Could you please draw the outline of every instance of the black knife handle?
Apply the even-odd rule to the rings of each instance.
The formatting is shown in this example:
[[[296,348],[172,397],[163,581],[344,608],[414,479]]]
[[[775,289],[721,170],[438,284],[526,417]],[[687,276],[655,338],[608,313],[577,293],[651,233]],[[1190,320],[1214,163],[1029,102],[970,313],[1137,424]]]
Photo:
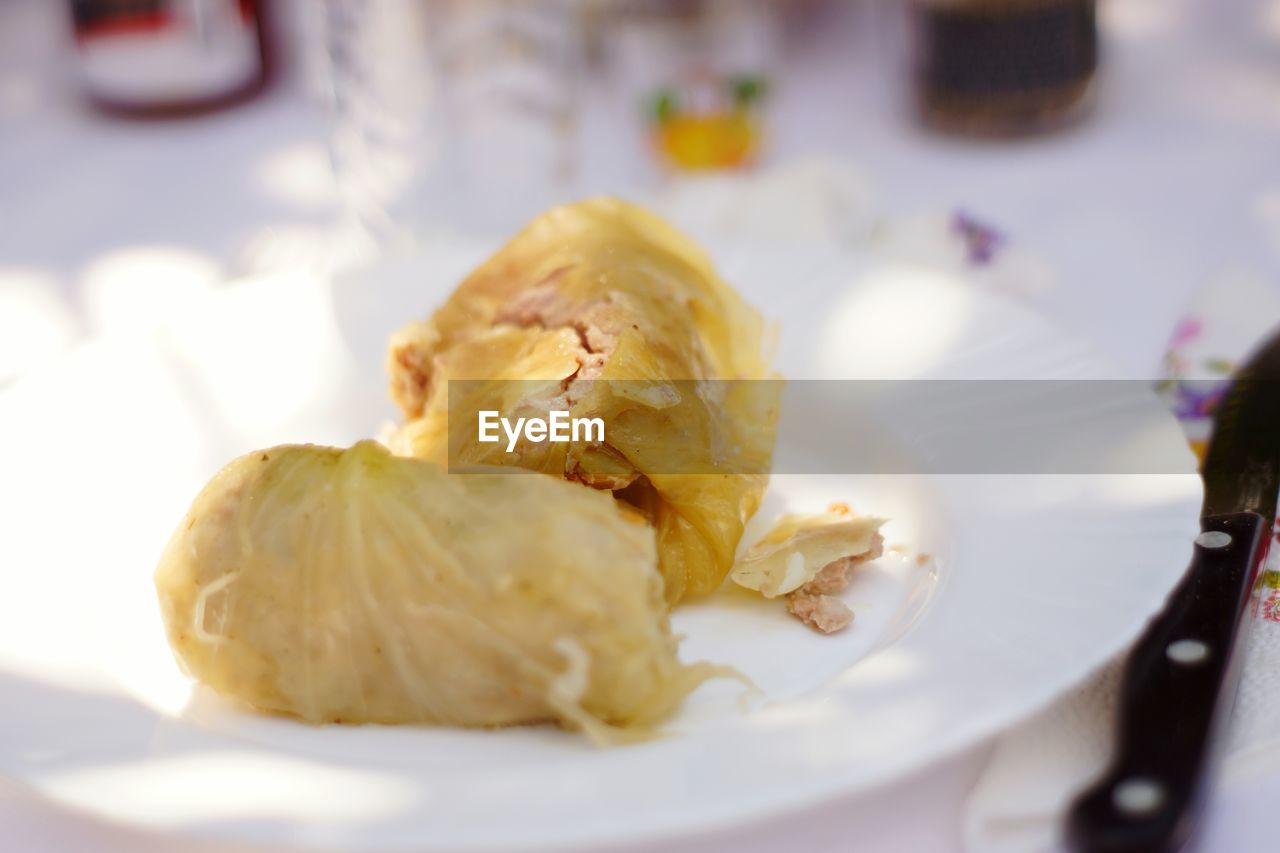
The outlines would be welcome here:
[[[1270,522],[1254,512],[1205,517],[1190,566],[1163,609],[1148,626],[1127,661],[1121,684],[1117,741],[1110,766],[1102,778],[1074,800],[1067,819],[1066,839],[1070,849],[1084,853],[1162,853],[1178,850],[1189,837],[1205,791],[1204,783],[1218,729],[1229,715],[1238,682],[1239,666],[1233,653],[1237,631],[1268,541]]]

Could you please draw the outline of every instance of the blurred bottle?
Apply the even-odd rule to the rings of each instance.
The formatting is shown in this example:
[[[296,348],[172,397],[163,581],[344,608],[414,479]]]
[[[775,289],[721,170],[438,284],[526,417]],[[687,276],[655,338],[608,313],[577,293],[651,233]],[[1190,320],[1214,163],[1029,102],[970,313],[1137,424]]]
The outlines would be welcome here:
[[[916,85],[920,108],[927,124],[947,132],[1009,137],[1059,128],[1082,116],[1088,108],[1098,55],[1095,0],[910,0],[915,41]]]
[[[335,122],[332,147],[339,183],[356,218],[384,242],[412,242],[441,231],[490,233],[511,231],[546,206],[569,198],[576,164],[575,137],[578,75],[581,69],[582,29],[581,4],[575,0],[326,0],[327,41]]]
[[[205,111],[240,101],[260,91],[267,79],[268,58],[259,0],[70,0],[80,74],[91,101],[108,111],[137,115],[175,115]]]
[[[727,0],[624,0],[617,5],[612,52],[624,97],[639,113],[652,147],[660,163],[671,169],[691,171],[740,168],[753,164],[760,155],[766,138],[765,107],[777,59],[779,32],[774,3]]]

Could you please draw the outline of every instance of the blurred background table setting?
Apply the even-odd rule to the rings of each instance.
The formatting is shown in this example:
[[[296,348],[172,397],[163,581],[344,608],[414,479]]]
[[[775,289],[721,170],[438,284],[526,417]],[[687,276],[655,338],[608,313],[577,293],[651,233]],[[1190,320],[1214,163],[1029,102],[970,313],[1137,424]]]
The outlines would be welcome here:
[[[152,328],[209,294],[280,276],[377,289],[380,275],[407,275],[457,241],[494,247],[542,208],[590,195],[617,195],[643,202],[709,245],[739,242],[760,250],[846,254],[916,269],[1023,304],[1099,350],[1126,377],[1157,383],[1194,440],[1203,440],[1210,407],[1179,392],[1183,379],[1220,382],[1280,318],[1280,1],[1258,0],[298,0],[0,0],[0,393],[92,337]],[[1102,766],[1114,700],[1114,664],[1014,729],[866,794],[664,844],[666,850],[1057,850],[1056,823],[1071,794]],[[1280,566],[1273,566],[1248,622],[1245,683],[1195,850],[1272,851],[1269,805],[1280,792],[1280,744],[1272,726]],[[9,850],[164,850],[172,840],[74,814],[0,779],[0,817]],[[781,298],[804,281],[778,281]],[[236,849],[206,841],[189,849]]]

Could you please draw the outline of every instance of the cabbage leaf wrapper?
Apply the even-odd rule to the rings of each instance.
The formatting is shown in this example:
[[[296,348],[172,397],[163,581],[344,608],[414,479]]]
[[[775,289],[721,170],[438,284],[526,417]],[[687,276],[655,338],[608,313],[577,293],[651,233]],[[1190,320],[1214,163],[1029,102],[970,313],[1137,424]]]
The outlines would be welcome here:
[[[450,465],[481,464],[522,467],[608,491],[640,511],[656,531],[659,566],[668,603],[717,589],[733,564],[738,543],[766,488],[775,436],[780,388],[765,364],[762,318],[717,274],[706,256],[686,237],[645,210],[616,200],[596,199],[556,208],[541,215],[466,279],[429,321],[412,323],[392,337],[388,361],[392,395],[408,419],[389,442],[395,452]],[[506,440],[485,444],[477,441],[477,414],[485,409],[512,419],[565,411],[573,418],[600,418],[605,441],[535,442],[523,440],[509,453]]]
[[[448,474],[428,462],[394,456],[376,442],[362,442],[347,450],[313,446],[284,446],[243,456],[226,466],[201,492],[165,550],[154,578],[170,643],[185,671],[218,692],[256,707],[318,723],[413,723],[485,727],[549,721],[582,730],[595,741],[605,743],[644,736],[706,678],[734,671],[706,663],[680,663],[656,571],[654,533],[636,514],[603,493],[544,476],[501,473]]]

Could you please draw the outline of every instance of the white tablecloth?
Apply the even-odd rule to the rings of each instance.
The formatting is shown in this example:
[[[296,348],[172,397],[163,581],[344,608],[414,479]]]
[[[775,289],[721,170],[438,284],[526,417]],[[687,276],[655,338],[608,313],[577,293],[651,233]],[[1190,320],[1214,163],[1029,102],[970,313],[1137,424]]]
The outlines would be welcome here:
[[[837,32],[789,65],[776,102],[771,157],[778,162],[812,154],[849,159],[869,176],[880,210],[902,217],[962,208],[1003,229],[1046,262],[1057,283],[1031,299],[1060,323],[1091,339],[1135,376],[1153,377],[1173,325],[1197,285],[1222,268],[1243,267],[1280,278],[1280,1],[1103,0],[1107,49],[1096,114],[1086,125],[1053,138],[1002,145],[944,140],[918,132],[886,82],[891,66],[866,40],[851,42]],[[183,122],[138,124],[101,118],[82,107],[50,42],[61,38],[61,5],[44,0],[0,0],[0,328],[35,329],[26,354],[11,357],[11,372],[118,318],[121,270],[142,256],[163,282],[193,287],[278,264],[309,248],[332,220],[334,198],[325,170],[325,117],[294,76],[267,96],[237,110]],[[861,799],[820,805],[803,815],[685,842],[673,849],[750,850],[958,850],[961,807],[990,746],[983,745]],[[171,842],[67,814],[0,779],[0,830],[6,850],[165,850]],[[1200,850],[1272,851],[1268,806],[1280,792],[1280,768],[1262,767],[1221,782],[1212,800]],[[589,172],[589,190],[622,190],[604,156]],[[39,313],[5,327],[21,310]]]

